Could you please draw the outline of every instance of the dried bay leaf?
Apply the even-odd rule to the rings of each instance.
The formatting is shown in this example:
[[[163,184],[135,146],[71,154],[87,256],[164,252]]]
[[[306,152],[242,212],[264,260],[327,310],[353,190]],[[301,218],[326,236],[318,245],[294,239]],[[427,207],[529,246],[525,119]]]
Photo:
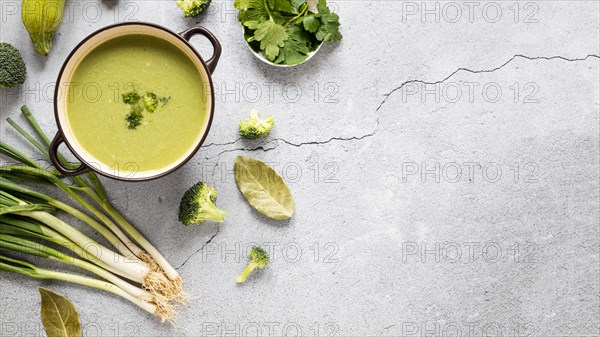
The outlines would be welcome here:
[[[41,318],[43,325],[48,337],[81,337],[82,331],[78,313],[74,305],[65,297],[55,293],[53,291],[40,287],[38,289],[41,296]]]
[[[246,199],[256,210],[269,217],[274,219],[283,220],[290,218],[294,212],[294,202],[291,193],[289,189],[281,177],[271,167],[259,160],[243,156],[238,156],[235,161],[234,171],[235,175],[235,179],[238,187]]]

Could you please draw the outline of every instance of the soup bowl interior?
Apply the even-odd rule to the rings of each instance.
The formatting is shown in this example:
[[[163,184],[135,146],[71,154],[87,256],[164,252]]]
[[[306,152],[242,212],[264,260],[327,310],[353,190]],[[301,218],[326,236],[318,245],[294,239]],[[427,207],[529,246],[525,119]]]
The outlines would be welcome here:
[[[88,37],[78,45],[65,62],[57,80],[57,88],[55,96],[55,115],[58,126],[66,144],[71,151],[82,163],[98,173],[115,179],[133,181],[154,179],[167,174],[177,169],[190,159],[200,147],[205,138],[211,123],[213,114],[214,97],[211,79],[206,65],[198,53],[179,35],[156,25],[143,23],[114,25],[98,31]],[[83,59],[95,48],[112,39],[129,35],[146,35],[160,38],[166,41],[171,45],[184,53],[194,65],[204,84],[207,97],[204,101],[206,105],[198,108],[206,112],[199,132],[192,146],[177,160],[162,168],[145,171],[138,170],[133,162],[129,166],[125,163],[104,163],[96,158],[79,143],[71,127],[68,116],[68,96],[66,92],[62,93],[58,88],[64,89],[68,87],[73,74]],[[165,137],[164,133],[156,137]],[[173,137],[177,137],[176,133]]]

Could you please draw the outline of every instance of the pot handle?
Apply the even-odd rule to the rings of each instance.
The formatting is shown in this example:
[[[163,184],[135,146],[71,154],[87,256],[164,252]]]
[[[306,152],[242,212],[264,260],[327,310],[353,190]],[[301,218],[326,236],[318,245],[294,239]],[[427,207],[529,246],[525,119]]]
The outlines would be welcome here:
[[[59,172],[65,176],[76,176],[90,171],[91,169],[87,166],[82,163],[76,168],[73,169],[65,167],[61,162],[58,157],[58,147],[65,141],[62,134],[59,130],[50,145],[49,149],[49,153],[50,159],[54,166]]]
[[[213,56],[205,62],[211,74],[213,73],[219,61],[222,49],[221,45],[218,40],[210,31],[205,28],[201,26],[194,26],[185,31],[180,33],[180,34],[185,40],[189,41],[191,37],[198,34],[202,35],[208,39],[211,43],[213,47]]]

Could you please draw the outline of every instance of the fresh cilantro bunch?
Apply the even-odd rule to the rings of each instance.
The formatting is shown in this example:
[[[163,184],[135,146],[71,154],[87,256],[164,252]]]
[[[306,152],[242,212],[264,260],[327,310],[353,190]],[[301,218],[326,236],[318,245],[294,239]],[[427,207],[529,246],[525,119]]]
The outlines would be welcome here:
[[[326,0],[319,0],[316,13],[311,11],[306,0],[235,0],[234,5],[240,11],[238,18],[245,28],[245,39],[251,48],[256,52],[262,52],[267,59],[275,64],[296,65],[307,59],[309,53],[316,50],[323,41],[332,42],[341,40],[342,36],[339,31],[339,16],[331,12],[327,5]]]

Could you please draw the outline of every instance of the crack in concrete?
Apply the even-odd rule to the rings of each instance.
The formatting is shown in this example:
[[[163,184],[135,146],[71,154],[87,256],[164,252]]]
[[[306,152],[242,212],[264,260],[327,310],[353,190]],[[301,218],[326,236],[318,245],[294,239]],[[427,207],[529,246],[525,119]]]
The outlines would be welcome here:
[[[236,140],[224,143],[213,143],[202,145],[202,147],[207,148],[207,147],[220,146],[232,145],[243,139],[244,138],[238,138]]]
[[[289,145],[296,147],[300,147],[306,145],[318,145],[327,144],[333,141],[358,141],[362,140],[366,138],[373,137],[377,131],[377,127],[373,132],[360,136],[346,137],[348,138],[342,137],[333,137],[327,140],[323,141],[314,141],[298,143],[293,143],[284,139],[276,139],[273,141],[280,141]],[[378,120],[376,124],[379,124]]]
[[[440,84],[446,81],[458,73],[462,71],[474,74],[483,73],[491,73],[496,71],[502,68],[518,58],[521,58],[529,60],[547,60],[560,59],[569,62],[573,62],[584,61],[591,57],[598,58],[600,59],[600,55],[589,54],[584,58],[577,58],[571,59],[561,56],[550,56],[548,57],[544,56],[532,57],[520,54],[516,54],[507,61],[497,67],[492,69],[482,70],[474,70],[462,67],[454,71],[443,79],[438,81],[432,82],[427,82],[423,80],[409,80],[404,82],[399,86],[395,88],[386,94],[384,96],[383,100],[376,109],[375,112],[378,112],[381,108],[387,101],[390,96],[408,84],[417,83],[428,85],[433,85]]]
[[[298,143],[294,143],[290,141],[280,138],[274,139],[260,146],[252,148],[243,147],[239,148],[227,149],[220,152],[213,157],[218,157],[223,154],[226,153],[238,151],[261,151],[266,152],[270,151],[279,147],[279,142],[281,142],[294,147],[301,147],[307,145],[318,145],[327,144],[334,141],[359,141],[371,137],[376,136],[377,128],[372,132],[361,136],[343,137],[333,137],[323,141],[314,141]],[[377,118],[377,127],[379,124],[379,118]],[[271,147],[267,146],[274,145]]]
[[[189,260],[194,256],[203,250],[207,244],[211,243],[214,238],[220,233],[220,227],[217,223],[217,229],[216,233],[211,236],[208,241],[203,244],[200,248],[186,258],[182,264],[175,268],[175,270],[179,270],[186,265]]]
[[[441,80],[431,82],[427,82],[423,80],[409,80],[402,83],[400,85],[384,95],[384,98],[375,110],[376,114],[386,102],[390,96],[408,84],[415,83],[419,83],[427,85],[434,85],[443,83],[458,73],[462,71],[474,74],[485,73],[491,73],[501,69],[516,59],[521,58],[529,60],[547,60],[560,59],[569,62],[573,62],[584,61],[591,57],[600,59],[599,55],[590,54],[583,58],[576,58],[572,59],[561,56],[544,56],[532,57],[520,54],[516,54],[508,60],[499,66],[492,69],[474,70],[462,67],[457,69]],[[376,116],[376,126],[372,132],[360,136],[344,137],[332,137],[327,140],[321,141],[315,141],[296,143],[280,138],[272,140],[260,146],[252,148],[244,147],[223,150],[215,156],[210,158],[218,157],[225,153],[240,151],[260,151],[267,152],[279,147],[278,141],[294,147],[301,147],[307,145],[320,145],[327,144],[334,141],[358,141],[375,136],[379,129],[380,121],[380,116]],[[243,139],[239,138],[233,141],[224,143],[213,143],[205,145],[203,147],[222,146],[232,145]],[[267,146],[275,144],[270,148]]]
[[[227,149],[222,151],[218,153],[215,157],[218,157],[224,153],[239,151],[258,151],[260,150],[264,152],[267,152],[274,149],[278,147],[278,145],[273,146],[275,147],[267,148],[263,145],[264,146],[260,146],[252,148],[241,148]],[[269,142],[264,145],[268,145],[272,143],[273,142]]]

